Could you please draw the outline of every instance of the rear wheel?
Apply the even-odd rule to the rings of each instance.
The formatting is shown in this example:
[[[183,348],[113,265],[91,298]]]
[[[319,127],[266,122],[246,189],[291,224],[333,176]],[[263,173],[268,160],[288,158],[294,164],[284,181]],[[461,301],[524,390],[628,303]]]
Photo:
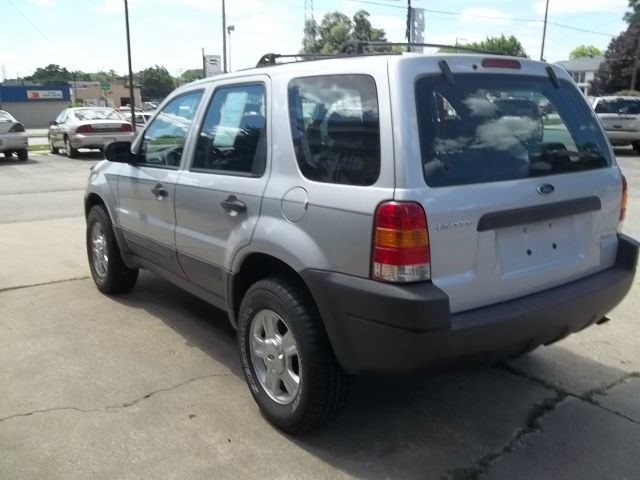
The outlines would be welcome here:
[[[91,274],[98,289],[105,294],[115,294],[127,292],[135,285],[138,275],[138,270],[127,267],[122,259],[114,234],[112,225],[109,215],[103,206],[97,205],[91,209],[87,218],[86,244]]]
[[[27,149],[17,150],[17,156],[19,161],[27,161],[28,159],[28,151]]]
[[[69,158],[76,158],[78,155],[78,150],[72,147],[72,146],[68,137],[65,137],[65,149]]]
[[[640,153],[640,142],[634,142],[633,141],[632,146],[635,152]]]
[[[59,152],[59,148],[54,146],[53,138],[49,137],[49,147],[50,153],[54,154],[58,154]]]
[[[11,157],[13,153],[12,151],[4,151],[3,153],[5,158],[11,158]]]
[[[267,419],[280,429],[292,433],[301,433],[328,421],[335,416],[344,402],[348,387],[348,378],[337,362],[323,328],[317,308],[307,292],[293,283],[279,278],[271,278],[259,281],[250,287],[242,301],[238,324],[238,338],[244,375],[254,399]]]

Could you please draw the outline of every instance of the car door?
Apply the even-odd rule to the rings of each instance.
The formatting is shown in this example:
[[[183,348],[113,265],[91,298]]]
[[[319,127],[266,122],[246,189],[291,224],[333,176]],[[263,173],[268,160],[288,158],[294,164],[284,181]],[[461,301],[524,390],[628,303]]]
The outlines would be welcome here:
[[[176,258],[174,233],[175,227],[174,195],[176,182],[179,175],[179,167],[193,120],[203,94],[203,90],[196,90],[180,95],[168,102],[146,131],[141,141],[136,163],[123,165],[118,182],[119,203],[118,210],[120,225],[127,245],[133,253],[174,274],[184,276]]]
[[[224,297],[223,277],[231,256],[240,247],[249,243],[260,213],[261,203],[267,180],[267,164],[269,148],[269,133],[267,104],[269,80],[266,76],[244,78],[242,84],[221,84],[216,86],[204,116],[195,141],[193,157],[188,169],[182,172],[176,190],[176,242],[179,260],[189,280],[193,283],[220,297]]]
[[[63,132],[62,134],[64,124],[68,118],[68,114],[69,110],[65,108],[58,116],[55,121],[55,124],[50,125],[50,131],[49,135],[52,142],[55,147],[64,147],[63,136]]]

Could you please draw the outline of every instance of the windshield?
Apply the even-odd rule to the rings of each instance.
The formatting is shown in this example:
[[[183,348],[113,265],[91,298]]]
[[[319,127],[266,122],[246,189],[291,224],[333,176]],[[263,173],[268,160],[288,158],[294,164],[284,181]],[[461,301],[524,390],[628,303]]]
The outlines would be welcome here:
[[[580,171],[609,166],[611,162],[609,149],[594,114],[576,89],[564,80],[557,89],[547,77],[536,77],[474,74],[455,75],[455,85],[448,85],[441,76],[425,76],[416,81],[416,96],[423,171],[427,184],[434,187],[507,180]]]
[[[120,120],[121,118],[118,113],[114,110],[109,108],[81,108],[74,110],[74,116],[79,120],[103,120],[107,119],[112,120]]]
[[[617,113],[640,114],[640,99],[631,99],[618,98],[614,99],[599,99],[595,108],[596,113]]]
[[[0,122],[13,122],[14,120],[12,116],[8,113],[4,111],[0,111]]]

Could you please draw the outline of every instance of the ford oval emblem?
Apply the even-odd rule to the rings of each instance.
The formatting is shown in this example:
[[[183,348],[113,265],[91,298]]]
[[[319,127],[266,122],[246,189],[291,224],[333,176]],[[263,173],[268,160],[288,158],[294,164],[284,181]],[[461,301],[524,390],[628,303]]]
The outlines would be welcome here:
[[[547,195],[553,193],[555,189],[553,185],[549,184],[543,184],[537,187],[537,192],[541,195]]]

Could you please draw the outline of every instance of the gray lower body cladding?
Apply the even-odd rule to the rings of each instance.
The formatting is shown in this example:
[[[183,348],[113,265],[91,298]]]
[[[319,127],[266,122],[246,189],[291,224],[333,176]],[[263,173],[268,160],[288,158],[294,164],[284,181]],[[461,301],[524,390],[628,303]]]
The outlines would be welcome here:
[[[597,322],[619,303],[631,288],[638,259],[639,244],[630,238],[620,234],[617,259],[614,267],[585,278],[541,292],[505,302],[456,314],[450,314],[448,298],[444,292],[431,283],[405,285],[387,284],[327,271],[309,270],[301,272],[317,303],[337,359],[346,371],[353,374],[390,374],[422,372],[449,368],[463,364],[493,363],[501,359],[523,353],[540,345],[551,343]]]

